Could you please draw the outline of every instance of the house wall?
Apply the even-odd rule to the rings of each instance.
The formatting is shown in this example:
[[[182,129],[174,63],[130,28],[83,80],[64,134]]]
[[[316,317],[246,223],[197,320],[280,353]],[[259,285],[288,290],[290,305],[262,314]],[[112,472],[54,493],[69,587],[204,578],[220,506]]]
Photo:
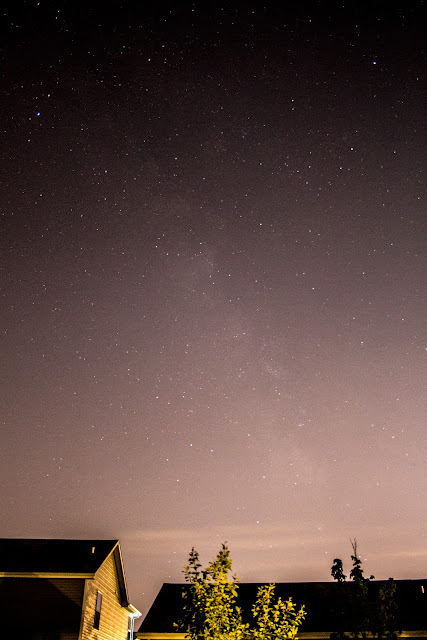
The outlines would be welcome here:
[[[93,580],[86,580],[81,630],[79,640],[127,640],[128,630],[128,612],[121,606],[119,585],[116,567],[112,553],[97,571]],[[99,630],[93,628],[96,598],[99,590],[103,595]]]
[[[68,578],[49,578],[48,582],[56,588],[59,592],[71,601],[75,603],[80,609],[83,601],[84,587],[84,579]]]
[[[27,640],[78,640],[84,589],[84,579],[39,578],[35,577],[15,578],[0,578],[0,616],[2,621],[0,636],[8,638],[16,637],[17,630]]]

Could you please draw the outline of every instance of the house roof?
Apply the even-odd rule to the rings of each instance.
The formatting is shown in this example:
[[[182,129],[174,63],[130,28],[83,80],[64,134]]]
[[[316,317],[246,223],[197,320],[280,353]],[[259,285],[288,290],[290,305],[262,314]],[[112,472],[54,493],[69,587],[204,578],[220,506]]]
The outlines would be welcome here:
[[[129,602],[120,548],[118,540],[76,540],[54,539],[20,539],[0,538],[0,576],[11,577],[42,577],[53,576],[80,577],[91,578],[111,553],[115,562],[120,589],[121,600],[122,606],[128,606]]]
[[[352,589],[354,583],[317,582],[301,583],[276,583],[275,595],[287,601],[290,597],[297,606],[304,604],[307,612],[306,618],[302,626],[302,631],[306,632],[333,631],[339,629],[343,598],[340,592],[340,587],[347,591]],[[140,627],[138,632],[151,633],[174,633],[173,623],[179,620],[182,610],[182,590],[188,588],[188,585],[165,583],[161,589]],[[427,580],[396,580],[396,596],[401,626],[405,631],[427,629]],[[242,609],[244,621],[251,622],[251,606],[262,583],[239,583],[238,604]],[[376,589],[387,581],[373,581],[373,588]]]

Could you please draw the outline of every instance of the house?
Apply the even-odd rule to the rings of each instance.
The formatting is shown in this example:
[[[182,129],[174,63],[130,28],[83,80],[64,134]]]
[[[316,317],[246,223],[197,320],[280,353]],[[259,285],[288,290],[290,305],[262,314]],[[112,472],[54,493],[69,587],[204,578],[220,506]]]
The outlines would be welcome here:
[[[287,600],[291,597],[293,602],[298,606],[304,603],[307,614],[298,634],[299,640],[329,639],[331,632],[339,630],[346,618],[345,601],[355,583],[318,582],[304,583],[276,583],[275,595]],[[182,610],[182,590],[188,588],[188,585],[164,583],[162,587],[136,634],[136,638],[147,640],[181,640],[185,638],[185,633],[177,633],[172,624],[180,618]],[[396,600],[399,624],[402,630],[402,637],[416,639],[427,638],[427,580],[396,580]],[[261,584],[251,583],[239,583],[238,604],[242,609],[244,621],[251,622],[251,606],[256,598],[257,591]],[[376,590],[386,581],[372,581],[372,589]]]
[[[0,539],[0,610],[2,638],[24,638],[28,640],[125,640],[132,637],[134,620],[141,615],[129,602],[119,541],[113,540],[12,539]]]

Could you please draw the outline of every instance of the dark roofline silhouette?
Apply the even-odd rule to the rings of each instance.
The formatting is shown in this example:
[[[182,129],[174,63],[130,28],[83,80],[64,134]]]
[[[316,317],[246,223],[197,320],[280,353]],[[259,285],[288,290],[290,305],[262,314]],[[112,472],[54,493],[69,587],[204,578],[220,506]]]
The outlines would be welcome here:
[[[335,582],[300,582],[298,583],[276,583],[275,595],[285,600],[291,598],[296,605],[305,605],[308,613],[300,631],[338,631],[338,611],[342,601],[340,586],[347,594],[355,585],[350,581],[340,585]],[[419,580],[396,580],[396,599],[402,629],[408,631],[427,630],[427,579]],[[175,631],[173,623],[178,621],[182,607],[182,589],[188,588],[187,584],[173,583],[164,583],[146,616],[140,625],[139,632],[158,632],[171,633]],[[238,603],[242,608],[244,620],[251,621],[251,605],[255,601],[258,588],[264,583],[239,583]],[[387,582],[378,580],[371,583],[374,589]]]

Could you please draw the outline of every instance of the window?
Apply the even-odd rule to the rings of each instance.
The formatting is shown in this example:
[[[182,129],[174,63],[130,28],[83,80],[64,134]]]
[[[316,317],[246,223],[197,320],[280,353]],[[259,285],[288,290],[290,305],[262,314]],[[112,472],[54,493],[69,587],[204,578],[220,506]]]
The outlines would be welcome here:
[[[95,609],[95,614],[93,627],[96,629],[99,629],[102,603],[102,594],[98,590],[97,595]]]

